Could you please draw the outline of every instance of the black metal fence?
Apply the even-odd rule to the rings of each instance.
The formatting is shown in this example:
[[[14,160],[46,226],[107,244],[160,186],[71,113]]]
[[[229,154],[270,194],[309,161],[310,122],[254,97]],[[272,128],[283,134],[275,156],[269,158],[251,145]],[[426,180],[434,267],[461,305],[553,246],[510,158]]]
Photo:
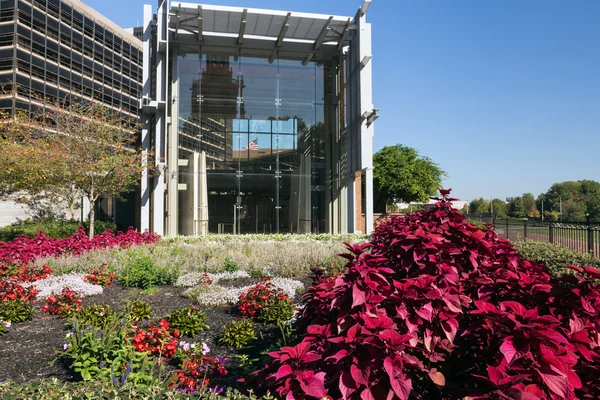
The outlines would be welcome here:
[[[588,222],[551,222],[535,220],[521,219],[493,219],[489,216],[483,216],[469,215],[471,220],[493,224],[498,235],[509,240],[514,241],[531,240],[556,244],[569,248],[580,253],[590,253],[596,256],[600,256],[600,223]]]

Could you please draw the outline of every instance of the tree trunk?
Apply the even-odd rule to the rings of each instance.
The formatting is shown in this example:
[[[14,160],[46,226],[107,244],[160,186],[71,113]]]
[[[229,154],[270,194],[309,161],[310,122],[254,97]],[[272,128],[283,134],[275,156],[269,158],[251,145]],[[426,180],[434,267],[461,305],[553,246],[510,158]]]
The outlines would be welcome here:
[[[94,237],[94,233],[95,213],[95,201],[92,196],[92,198],[88,198],[88,199],[90,203],[90,207],[89,216],[88,214],[89,222],[88,237],[90,240]]]

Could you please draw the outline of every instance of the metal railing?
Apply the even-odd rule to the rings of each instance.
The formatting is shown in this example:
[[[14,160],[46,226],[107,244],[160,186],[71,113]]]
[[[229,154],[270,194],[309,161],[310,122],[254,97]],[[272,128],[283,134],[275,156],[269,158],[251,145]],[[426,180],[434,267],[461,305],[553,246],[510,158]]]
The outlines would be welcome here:
[[[476,216],[472,215],[468,217],[474,221],[484,222],[493,224],[499,236],[512,241],[516,241],[531,240],[561,245],[580,253],[589,253],[595,256],[600,256],[600,223],[588,221],[589,222],[569,222],[561,221],[553,222],[524,219],[503,219],[493,218],[489,216]]]

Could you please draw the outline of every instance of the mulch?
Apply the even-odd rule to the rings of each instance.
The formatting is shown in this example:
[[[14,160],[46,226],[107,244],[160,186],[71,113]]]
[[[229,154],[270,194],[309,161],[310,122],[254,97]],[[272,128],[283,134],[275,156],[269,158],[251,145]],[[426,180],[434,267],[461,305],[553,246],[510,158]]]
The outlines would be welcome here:
[[[49,316],[41,311],[41,301],[35,304],[36,314],[33,320],[13,325],[5,336],[0,336],[0,383],[9,380],[22,383],[38,380],[56,378],[63,382],[78,380],[63,363],[57,362],[51,367],[50,362],[54,359],[56,350],[62,349],[67,331],[66,320],[53,316]],[[196,302],[181,295],[187,289],[168,286],[156,287],[157,292],[152,294],[141,294],[139,289],[127,288],[117,284],[105,289],[101,295],[86,297],[83,301],[84,306],[95,304],[109,305],[112,309],[122,309],[127,300],[141,299],[151,305],[154,318],[161,318],[173,310],[193,305]],[[193,338],[181,338],[185,341],[199,343],[204,342],[212,349],[210,354],[228,359],[228,368],[235,369],[236,360],[235,355],[244,353],[244,349],[238,350],[218,345],[217,340],[225,325],[237,317],[234,307],[230,306],[202,308],[207,316],[207,323],[211,329],[201,332]],[[227,282],[227,286],[240,287],[256,283],[260,280],[252,278]],[[273,336],[273,331],[279,328],[273,327],[256,326],[265,338]],[[310,278],[301,278],[307,288],[311,282]]]

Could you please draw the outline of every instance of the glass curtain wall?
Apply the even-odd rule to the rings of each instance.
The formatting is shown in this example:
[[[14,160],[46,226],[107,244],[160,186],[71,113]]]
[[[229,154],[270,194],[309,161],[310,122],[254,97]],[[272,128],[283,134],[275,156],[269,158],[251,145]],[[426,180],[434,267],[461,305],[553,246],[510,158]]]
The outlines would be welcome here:
[[[318,60],[304,64],[292,54],[281,54],[270,63],[268,55],[246,51],[239,56],[211,51],[199,55],[197,50],[181,48],[178,62],[179,92],[179,146],[180,158],[187,159],[192,152],[205,152],[207,161],[209,232],[214,233],[285,233],[323,233],[329,230],[329,204],[331,197],[332,139],[334,135],[336,110],[334,92],[336,71],[334,59]],[[192,172],[181,167],[180,175]],[[188,217],[180,211],[180,218]]]

